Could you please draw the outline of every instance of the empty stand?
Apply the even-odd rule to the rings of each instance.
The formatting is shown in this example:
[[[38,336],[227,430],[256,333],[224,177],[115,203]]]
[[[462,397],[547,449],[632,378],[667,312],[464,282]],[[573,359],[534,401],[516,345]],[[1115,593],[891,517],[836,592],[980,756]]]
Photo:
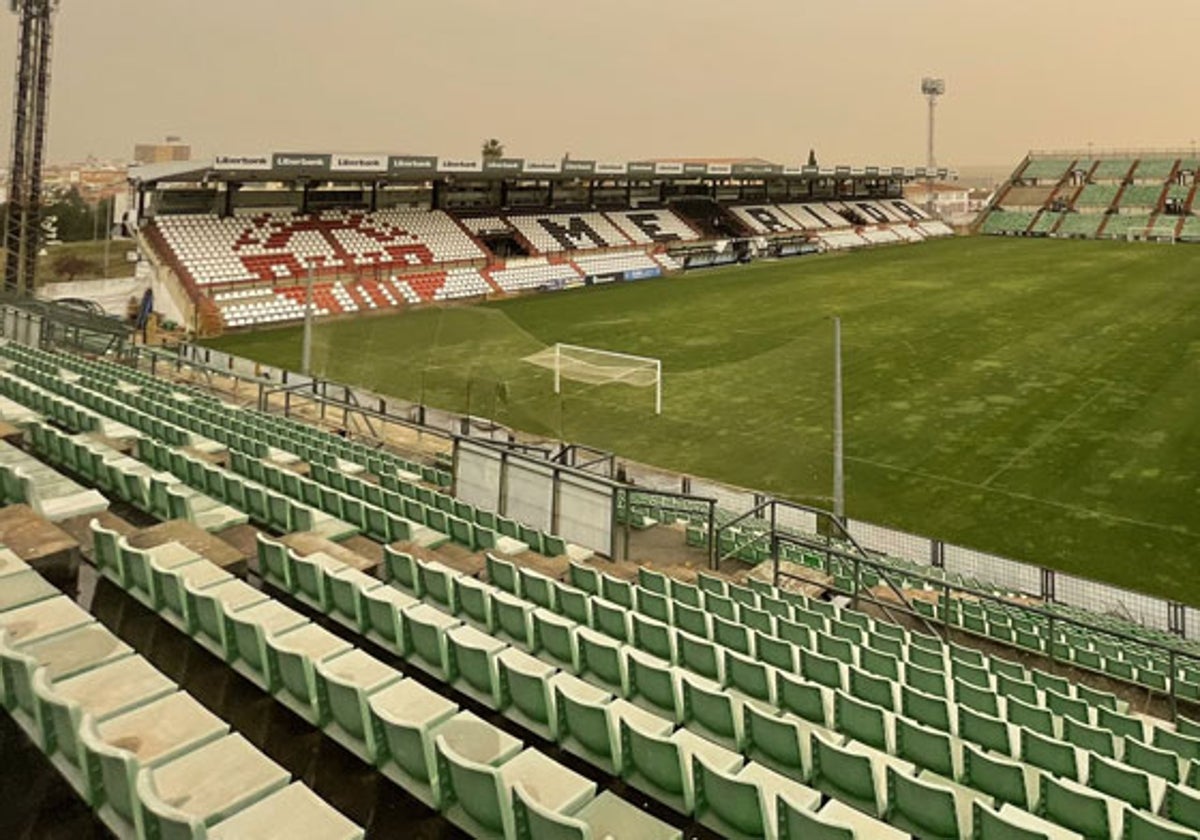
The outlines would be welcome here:
[[[606,215],[621,232],[636,244],[665,244],[673,242],[698,240],[700,236],[676,214],[667,209],[638,209],[618,212],[609,211]]]
[[[627,246],[631,243],[631,238],[627,236],[602,213],[594,212],[554,213],[523,215],[509,215],[505,218],[540,253],[547,253]]]
[[[345,272],[399,266],[420,266],[483,259],[487,256],[445,212],[389,209],[371,213],[360,211],[326,211],[309,215],[267,211],[229,217],[160,215],[154,222],[171,251],[200,287],[301,280],[311,264],[323,271]]]

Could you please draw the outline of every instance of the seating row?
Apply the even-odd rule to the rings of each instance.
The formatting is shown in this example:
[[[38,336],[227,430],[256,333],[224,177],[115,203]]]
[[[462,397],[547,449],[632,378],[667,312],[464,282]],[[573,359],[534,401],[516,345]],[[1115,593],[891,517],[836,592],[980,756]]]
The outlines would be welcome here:
[[[596,795],[596,785],[489,724],[261,592],[224,573],[202,558],[177,555],[165,557],[130,549],[120,536],[93,521],[94,553],[99,570],[313,724],[460,827],[477,837],[528,837],[587,836],[586,831],[611,831],[615,836],[680,837],[673,830],[611,794]],[[284,551],[302,579],[315,572],[314,582],[335,576],[356,605],[384,586],[319,554],[305,558],[269,540],[260,540],[260,550]],[[375,599],[391,605],[391,622],[405,620],[399,599]],[[308,603],[326,614],[333,607],[318,600]]]
[[[42,580],[32,569],[15,569],[11,560],[0,568],[0,672],[0,702],[116,837],[143,840],[160,837],[232,840],[253,836],[302,836],[316,840],[354,840],[364,832],[342,816],[228,726],[152,666],[76,604],[43,582],[36,592],[33,579]]]
[[[966,706],[957,711],[963,729],[956,735],[943,734],[885,710],[891,699],[881,699],[882,707],[818,684],[788,677],[785,668],[773,669],[726,648],[723,669],[706,670],[700,657],[688,661],[686,632],[677,631],[674,637],[684,665],[717,681],[706,690],[676,670],[673,686],[669,637],[660,622],[629,612],[626,630],[612,620],[613,611],[597,596],[592,597],[592,624],[602,634],[624,639],[662,659],[657,667],[628,650],[624,670],[613,664],[607,678],[633,698],[648,698],[683,719],[692,716],[738,746],[745,746],[752,708],[759,703],[779,704],[789,714],[852,737],[859,743],[904,758],[912,756],[932,774],[961,783],[972,779],[970,756],[975,756],[975,767],[981,777],[973,787],[1024,807],[1037,807],[1060,822],[1073,820],[1070,809],[1056,809],[1054,797],[1044,798],[1045,778],[1052,778],[1073,794],[1102,801],[1112,818],[1113,836],[1118,836],[1122,822],[1155,821],[1153,815],[1133,812],[1155,810],[1174,815],[1196,796],[1168,785],[1196,775],[1186,769],[1200,742],[1156,727],[1155,743],[1183,753],[1152,748],[1126,737],[1150,772],[1117,762],[1110,751],[1118,740],[1108,735],[1108,755],[1058,743],[1057,736],[1021,728],[1018,734],[1022,742],[1016,763],[1006,733]],[[488,564],[497,582],[524,586],[529,592],[566,591],[524,569],[514,578],[514,569],[494,559]],[[992,768],[1006,768],[998,772],[1042,779],[1041,787],[1032,786],[1019,798],[993,783]],[[1104,741],[1069,716],[1062,717],[1066,731],[1099,751]],[[600,640],[578,630],[579,662],[590,663]],[[543,608],[533,611],[533,636],[544,641],[549,637]],[[888,698],[892,689],[886,681],[874,680],[874,690]],[[743,713],[747,723],[738,726]]]

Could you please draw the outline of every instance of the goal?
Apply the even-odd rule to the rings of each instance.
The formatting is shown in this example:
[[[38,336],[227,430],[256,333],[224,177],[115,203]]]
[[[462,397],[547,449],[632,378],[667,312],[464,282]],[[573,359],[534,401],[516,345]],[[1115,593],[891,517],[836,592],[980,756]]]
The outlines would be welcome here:
[[[564,379],[597,385],[616,384],[655,388],[655,414],[662,415],[662,362],[658,359],[567,344],[559,343],[524,358],[524,361],[554,371],[554,393],[561,393],[561,384]]]

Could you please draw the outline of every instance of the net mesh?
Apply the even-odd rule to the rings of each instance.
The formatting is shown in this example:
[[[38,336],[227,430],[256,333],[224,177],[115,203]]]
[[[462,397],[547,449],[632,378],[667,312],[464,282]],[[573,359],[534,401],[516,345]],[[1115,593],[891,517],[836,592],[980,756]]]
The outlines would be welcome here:
[[[561,376],[565,379],[592,384],[622,383],[638,387],[652,387],[658,382],[658,370],[656,361],[639,359],[617,353],[577,347],[557,347],[552,346],[531,355],[524,357],[524,361],[552,371],[557,367]]]

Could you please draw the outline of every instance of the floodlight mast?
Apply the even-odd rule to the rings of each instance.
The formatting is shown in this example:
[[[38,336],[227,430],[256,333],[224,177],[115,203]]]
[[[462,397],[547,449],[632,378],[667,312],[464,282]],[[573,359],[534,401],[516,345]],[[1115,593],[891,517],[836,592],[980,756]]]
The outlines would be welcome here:
[[[927,153],[926,171],[927,185],[927,209],[932,213],[934,202],[933,190],[936,168],[935,145],[935,115],[938,98],[946,93],[945,79],[930,77],[924,77],[921,81],[921,93],[926,96],[928,104]]]
[[[53,17],[59,0],[9,0],[10,11],[19,15],[16,71],[13,88],[13,112],[12,143],[9,176],[9,201],[4,233],[5,259],[3,290],[7,293],[20,295],[33,293],[37,258],[41,245],[42,169],[48,106]]]

